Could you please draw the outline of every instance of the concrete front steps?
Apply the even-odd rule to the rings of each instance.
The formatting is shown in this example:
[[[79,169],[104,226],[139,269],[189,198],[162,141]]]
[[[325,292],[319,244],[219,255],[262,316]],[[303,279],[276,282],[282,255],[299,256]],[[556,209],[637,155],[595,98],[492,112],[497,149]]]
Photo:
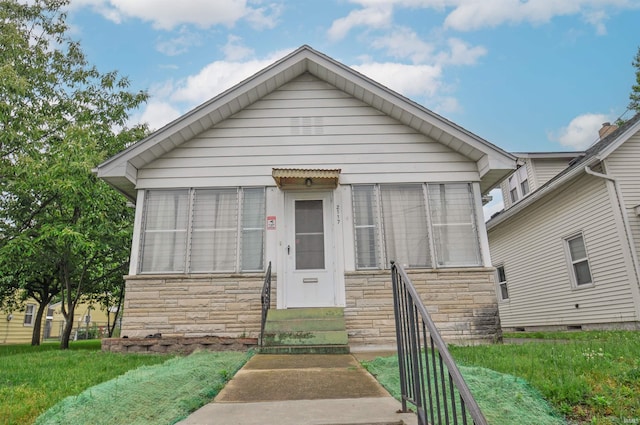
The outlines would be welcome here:
[[[348,340],[345,323],[343,308],[297,308],[281,310],[269,309],[265,327],[263,346],[259,349],[261,353],[274,354],[344,354],[349,353]]]

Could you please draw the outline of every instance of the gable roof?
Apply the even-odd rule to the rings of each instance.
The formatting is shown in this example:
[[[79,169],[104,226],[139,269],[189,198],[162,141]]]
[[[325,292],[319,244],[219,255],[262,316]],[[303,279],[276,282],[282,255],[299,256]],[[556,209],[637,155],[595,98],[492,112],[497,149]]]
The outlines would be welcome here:
[[[491,218],[487,223],[487,230],[490,230],[505,221],[517,214],[539,199],[580,175],[586,172],[585,168],[596,164],[605,159],[613,152],[635,134],[640,131],[640,113],[627,121],[620,127],[599,141],[583,152],[578,152],[573,161],[563,170],[547,182],[510,208],[499,213]]]
[[[306,45],[304,45],[285,57],[180,117],[97,166],[95,173],[131,199],[135,199],[135,188],[138,170],[177,146],[238,112],[302,74],[307,72],[392,117],[404,124],[461,154],[477,162],[481,180],[481,192],[486,193],[515,168],[516,158],[498,147],[418,104]]]

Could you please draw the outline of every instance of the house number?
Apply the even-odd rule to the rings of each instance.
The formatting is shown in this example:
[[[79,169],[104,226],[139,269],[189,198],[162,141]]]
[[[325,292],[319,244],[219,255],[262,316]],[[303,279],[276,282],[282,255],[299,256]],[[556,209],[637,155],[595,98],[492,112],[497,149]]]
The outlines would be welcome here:
[[[339,204],[337,205],[336,206],[337,220],[337,224],[340,224],[341,222],[341,215],[340,206]]]

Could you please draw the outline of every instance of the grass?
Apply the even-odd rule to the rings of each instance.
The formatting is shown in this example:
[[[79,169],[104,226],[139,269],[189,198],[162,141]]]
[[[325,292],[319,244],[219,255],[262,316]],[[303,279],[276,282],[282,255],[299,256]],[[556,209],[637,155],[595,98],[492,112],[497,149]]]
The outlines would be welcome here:
[[[461,367],[461,372],[492,425],[513,423],[538,425],[544,422],[534,417],[529,421],[524,417],[510,417],[512,406],[522,405],[523,401],[538,394],[549,402],[555,412],[565,417],[570,424],[612,425],[617,424],[640,424],[640,331],[574,331],[573,332],[517,333],[517,337],[549,340],[544,342],[531,341],[520,344],[505,344],[464,347],[453,346],[449,347],[452,354]],[[391,362],[376,364],[365,364],[390,391],[396,398],[399,390],[397,379],[397,359],[390,358]],[[486,369],[501,372],[502,378],[495,377]],[[521,412],[529,413],[532,408],[522,407]],[[511,339],[512,333],[504,336]]]
[[[530,425],[561,425],[565,423],[559,414],[552,409],[536,390],[530,387],[526,381],[509,375],[499,373],[485,368],[460,366],[460,370],[465,380],[488,422],[492,425],[511,425],[515,424]],[[398,356],[383,358],[378,358],[370,362],[363,362],[364,366],[371,372],[394,397],[400,399],[400,387],[398,371]],[[463,423],[458,402],[457,401],[458,423]],[[431,384],[432,391],[436,391],[433,380]],[[440,410],[443,418],[444,411]]]
[[[574,423],[611,424],[640,423],[640,336],[640,332],[628,331],[584,331],[580,332],[564,332],[517,334],[520,338],[526,337],[551,340],[547,342],[526,342],[522,344],[491,345],[472,347],[449,347],[452,354],[460,364],[485,367],[493,370],[523,378],[535,388],[561,413]]]
[[[45,343],[38,347],[27,345],[10,345],[0,346],[0,423],[9,425],[30,424],[43,412],[67,396],[76,395],[88,388],[113,378],[139,366],[157,364],[166,361],[171,356],[142,354],[138,355],[124,355],[100,351],[100,340],[70,342],[70,350],[59,350],[59,343]]]
[[[226,383],[247,360],[251,354],[240,352],[214,352],[200,351],[187,356],[173,358],[161,364],[140,367],[116,378],[90,388],[76,396],[68,397],[47,411],[36,420],[35,425],[127,425],[172,424],[186,417],[192,412],[213,399]]]

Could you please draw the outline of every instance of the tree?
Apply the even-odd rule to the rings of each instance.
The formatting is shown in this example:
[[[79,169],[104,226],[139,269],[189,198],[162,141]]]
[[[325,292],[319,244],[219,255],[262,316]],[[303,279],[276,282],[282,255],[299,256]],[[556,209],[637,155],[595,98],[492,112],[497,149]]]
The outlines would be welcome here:
[[[103,293],[106,286],[113,284],[116,275],[126,267],[133,216],[123,198],[92,174],[92,168],[107,157],[116,153],[144,135],[146,127],[127,128],[128,112],[140,106],[147,98],[146,92],[128,92],[129,81],[115,72],[101,73],[87,61],[78,43],[69,38],[64,10],[69,0],[33,0],[24,4],[14,0],[0,1],[0,192],[0,271],[3,296],[20,291],[28,293],[45,277],[61,293],[66,321],[60,348],[67,348],[73,325],[73,314],[79,300]],[[46,302],[47,296],[38,301]]]
[[[635,73],[635,82],[632,86],[632,90],[629,96],[630,102],[628,106],[628,109],[636,111],[636,113],[640,113],[640,47],[639,47],[632,64],[636,70]]]

